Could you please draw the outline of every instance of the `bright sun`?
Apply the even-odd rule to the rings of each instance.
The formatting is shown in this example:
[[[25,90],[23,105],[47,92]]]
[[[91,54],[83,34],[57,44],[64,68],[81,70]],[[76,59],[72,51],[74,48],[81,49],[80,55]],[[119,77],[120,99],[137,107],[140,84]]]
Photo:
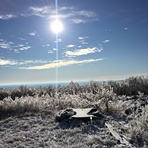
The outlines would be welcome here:
[[[56,20],[53,21],[51,25],[51,30],[55,33],[57,34],[58,33],[63,31],[63,26],[62,22],[56,19]]]

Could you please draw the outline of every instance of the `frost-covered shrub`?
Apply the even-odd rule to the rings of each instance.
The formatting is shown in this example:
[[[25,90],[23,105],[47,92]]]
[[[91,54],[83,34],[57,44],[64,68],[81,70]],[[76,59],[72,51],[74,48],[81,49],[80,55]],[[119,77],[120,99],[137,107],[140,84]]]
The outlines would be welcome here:
[[[118,95],[125,95],[129,96],[138,95],[138,91],[142,92],[143,93],[145,94],[143,95],[148,95],[148,76],[144,77],[145,76],[139,76],[135,77],[131,77],[123,81],[119,82],[113,81],[109,81],[108,84],[113,88],[114,92]]]
[[[135,143],[139,145],[140,146],[144,146],[144,144],[145,142],[148,147],[148,139],[147,141],[148,137],[148,105],[142,108],[142,113],[138,114],[137,113],[133,115],[133,119],[129,122],[130,127],[130,131],[129,131],[130,133],[131,143]]]
[[[11,97],[14,101],[16,97],[20,98],[22,96],[22,92],[20,90],[16,89],[11,92]]]
[[[0,89],[0,100],[2,100],[7,97],[9,96],[9,92],[3,89]]]
[[[20,87],[13,90],[12,89],[11,96],[11,97],[14,101],[16,97],[21,98],[21,97],[30,96],[34,96],[35,95],[35,91],[33,89],[29,88],[26,86],[20,86]]]
[[[50,85],[46,88],[45,87],[47,94],[51,97],[55,97],[56,93],[56,88],[54,86]]]
[[[114,93],[112,88],[111,87],[109,88],[104,88],[99,92],[100,96],[100,98],[99,105],[101,109],[104,113],[110,114],[113,108],[111,107],[111,103],[114,102],[118,99],[116,94]]]

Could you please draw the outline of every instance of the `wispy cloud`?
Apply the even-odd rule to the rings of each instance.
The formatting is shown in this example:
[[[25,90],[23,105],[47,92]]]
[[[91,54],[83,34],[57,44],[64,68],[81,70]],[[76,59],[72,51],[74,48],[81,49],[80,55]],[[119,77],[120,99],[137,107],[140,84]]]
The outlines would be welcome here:
[[[71,22],[76,24],[89,22],[93,21],[97,21],[97,17],[96,13],[92,11],[80,10],[76,9],[73,7],[60,7],[59,9],[59,13],[58,17],[62,19],[69,19]],[[29,8],[30,14],[30,15],[34,15],[40,17],[44,17],[52,19],[55,18],[56,12],[53,6],[48,6],[40,7],[32,6]]]
[[[57,48],[53,48],[53,51],[57,51],[58,49]]]
[[[72,23],[78,24],[83,23],[95,21],[99,20],[98,19],[97,14],[93,11],[81,10],[77,9],[74,7],[59,7],[59,13],[58,17],[61,19],[67,19]],[[55,7],[51,5],[49,6],[38,7],[36,6],[31,6],[27,9],[29,10],[24,10],[24,12],[20,14],[19,15],[20,16],[25,17],[34,16],[43,17],[48,19],[52,19],[55,18],[56,14]],[[5,15],[0,15],[0,19],[5,20],[11,19],[17,17],[18,15],[12,14],[3,14]]]
[[[48,50],[49,55],[50,54],[54,53],[54,51],[52,50]]]
[[[11,65],[16,65],[18,63],[16,61],[8,59],[6,60],[4,59],[0,59],[0,66]]]
[[[27,39],[20,37],[17,38],[20,40],[25,41]]]
[[[42,47],[49,47],[50,45],[51,44],[46,44],[45,46],[43,43]]]
[[[88,36],[82,36],[84,37],[81,36],[77,38],[80,40],[83,40],[89,38]]]
[[[69,50],[65,52],[65,56],[68,57],[74,57],[79,56],[86,55],[98,52],[101,52],[102,50],[102,48],[98,49],[100,48],[94,47],[92,48],[78,49],[74,51],[71,51]]]
[[[109,43],[111,41],[109,40],[104,40],[103,43]]]
[[[14,50],[17,54],[20,50],[21,51],[27,50],[31,48],[31,46],[24,44],[26,45],[20,44],[16,46],[14,46]]]
[[[46,44],[47,47],[51,46],[49,45],[51,44]]]
[[[70,44],[65,47],[70,48],[72,48],[76,46],[74,44]]]
[[[0,48],[5,49],[7,49],[13,51],[17,53],[20,51],[27,50],[30,48],[32,47],[27,44],[29,43],[25,43],[23,46],[23,44],[15,45],[15,43],[10,41],[7,41],[3,39],[0,39]]]
[[[71,18],[71,22],[72,22],[76,24],[84,23],[96,21],[98,20],[97,17],[98,16],[94,13],[96,12],[91,11],[87,11],[83,10],[79,11],[81,10],[75,10],[73,18]]]
[[[72,65],[81,64],[89,63],[96,62],[103,60],[104,59],[90,59],[86,60],[77,61],[73,60],[64,60],[54,61],[49,64],[45,64],[40,66],[24,67],[20,68],[22,69],[33,70],[37,69],[36,70],[46,69],[50,69],[59,67],[63,67]]]
[[[28,33],[30,36],[36,36],[37,34],[37,32],[36,31]]]
[[[80,16],[83,16],[89,18],[98,16],[94,13],[96,12],[90,11],[80,10],[82,11],[77,11],[76,14]]]
[[[55,41],[53,42],[57,43],[58,41],[58,43],[62,42],[62,39],[58,38],[60,39],[58,39]]]
[[[6,49],[10,49],[11,47],[14,43],[12,42],[7,42],[6,40],[2,39],[0,39],[0,48]]]
[[[87,20],[80,18],[75,18],[71,19],[71,22],[75,24],[86,23],[87,21]]]
[[[30,46],[22,46],[24,47],[20,47],[19,50],[23,51],[24,50],[28,50],[28,49],[32,47]]]
[[[30,6],[29,9],[31,13],[31,15],[33,15],[41,17],[45,17],[51,13],[49,13],[51,9],[51,8],[47,6],[42,7]]]
[[[3,20],[7,20],[17,17],[16,15],[10,14],[6,14],[4,15],[0,15],[0,19]]]
[[[22,65],[31,64],[44,64],[49,62],[50,61],[42,60],[28,60],[21,62],[17,62],[18,65]]]
[[[50,61],[42,60],[29,60],[19,61],[11,59],[0,59],[0,66],[12,65],[10,66],[15,65],[19,66],[22,65],[28,65],[29,64],[30,65],[31,64],[35,65],[33,64],[44,64],[49,62]]]
[[[10,48],[10,44],[9,43],[1,42],[0,43],[0,48],[6,49]]]
[[[83,41],[82,40],[81,44],[85,45],[89,43],[85,41]]]
[[[88,44],[88,42],[86,40],[90,37],[86,36],[82,36],[84,37],[81,36],[79,37],[78,38],[79,42],[82,44]]]

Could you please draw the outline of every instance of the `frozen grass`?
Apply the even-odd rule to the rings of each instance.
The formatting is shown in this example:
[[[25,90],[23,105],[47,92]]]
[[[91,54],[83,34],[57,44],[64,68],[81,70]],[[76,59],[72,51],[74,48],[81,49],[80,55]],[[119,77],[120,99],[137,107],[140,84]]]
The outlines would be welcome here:
[[[140,144],[138,145],[140,146],[144,146],[144,143],[146,143],[148,147],[148,104],[147,106],[142,108],[142,112],[139,114],[135,114],[134,113],[133,118],[130,122],[129,120],[130,130],[130,132],[131,142],[136,143]]]
[[[92,82],[86,86],[81,86],[76,83],[71,82],[70,86],[58,87],[58,95],[56,95],[54,87],[42,88],[43,87],[37,88],[32,90],[26,87],[21,87],[15,90],[9,91],[5,90],[1,90],[2,98],[0,101],[0,147],[45,147],[49,148],[50,147],[59,148],[65,147],[72,148],[83,147],[81,148],[90,147],[132,147],[148,147],[148,104],[143,107],[138,105],[140,100],[144,98],[148,99],[142,92],[138,92],[137,96],[133,96],[128,97],[125,95],[120,96],[115,93],[113,87],[108,84],[100,84],[96,82]],[[94,122],[90,126],[90,124],[74,122],[72,124],[61,122],[59,123],[55,122],[55,116],[58,111],[62,109],[69,108],[86,108],[89,107],[95,107],[106,117],[105,121]],[[125,145],[121,143],[111,135],[107,127],[102,122],[106,122],[112,125],[115,131],[121,135],[126,137],[127,139],[132,145]],[[133,108],[133,101],[137,103],[137,109],[133,111],[129,116],[124,113],[127,108]],[[138,113],[138,109],[142,110]],[[30,95],[26,94],[29,92]],[[99,124],[101,123],[101,127]]]
[[[70,147],[74,148],[79,147],[126,147],[132,147],[125,145],[119,144],[118,140],[117,140],[110,134],[108,129],[104,126],[99,127],[99,122],[95,122],[91,125],[87,124],[81,124],[77,127],[78,123],[73,123],[73,126],[66,126],[66,123],[55,123],[55,115],[57,111],[70,107],[76,108],[83,107],[83,108],[88,107],[94,106],[98,108],[102,114],[106,114],[107,118],[106,122],[111,124],[115,129],[119,133],[128,137],[133,146],[144,146],[148,145],[147,140],[148,136],[147,132],[148,110],[148,106],[143,107],[142,110],[141,115],[133,112],[129,117],[125,117],[124,111],[129,104],[125,105],[124,101],[122,101],[126,99],[123,97],[117,98],[112,101],[110,99],[109,104],[108,112],[106,111],[105,106],[100,98],[98,99],[92,94],[83,94],[83,100],[81,97],[82,95],[61,95],[61,97],[52,98],[47,95],[40,97],[27,97],[17,98],[13,100],[9,97],[4,99],[0,104],[1,114],[3,113],[4,116],[0,118],[0,137],[2,137],[0,140],[0,146],[11,147],[49,147]]]
[[[120,113],[124,108],[123,109],[124,106],[123,105],[118,103],[119,101],[116,96],[116,101],[114,98],[114,94],[109,96],[107,95],[104,96],[104,98],[102,94],[101,97],[97,98],[96,99],[96,95],[92,94],[90,94],[84,93],[86,94],[76,95],[66,95],[64,94],[59,97],[50,97],[48,94],[40,97],[38,96],[33,97],[29,96],[27,97],[15,98],[15,100],[11,99],[11,97],[8,97],[0,101],[0,110],[1,114],[3,114],[18,113],[16,114],[27,112],[40,112],[49,110],[51,111],[55,111],[67,108],[79,108],[96,107],[102,112],[108,114],[116,113]]]
[[[3,147],[55,147],[60,148],[65,147],[72,148],[83,147],[81,148],[88,147],[92,147],[105,146],[103,147],[115,146],[117,143],[116,139],[109,134],[107,128],[99,128],[98,126],[92,125],[83,124],[83,125],[79,127],[69,128],[61,128],[58,123],[54,122],[54,116],[50,114],[39,113],[33,114],[25,113],[27,114],[22,115],[5,118],[2,120],[0,120],[0,135],[1,137],[0,142],[0,146]]]

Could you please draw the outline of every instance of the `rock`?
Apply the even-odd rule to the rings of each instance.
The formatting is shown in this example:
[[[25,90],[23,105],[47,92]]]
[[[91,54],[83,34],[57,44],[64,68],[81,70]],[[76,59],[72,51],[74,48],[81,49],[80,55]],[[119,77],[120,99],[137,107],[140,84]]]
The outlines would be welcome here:
[[[125,114],[129,115],[133,113],[131,112],[133,112],[131,108],[129,108],[125,110]]]
[[[75,110],[74,112],[73,109],[66,109],[64,110],[63,110],[57,113],[56,117],[56,121],[59,122],[65,120],[67,120],[72,116],[76,114]]]

